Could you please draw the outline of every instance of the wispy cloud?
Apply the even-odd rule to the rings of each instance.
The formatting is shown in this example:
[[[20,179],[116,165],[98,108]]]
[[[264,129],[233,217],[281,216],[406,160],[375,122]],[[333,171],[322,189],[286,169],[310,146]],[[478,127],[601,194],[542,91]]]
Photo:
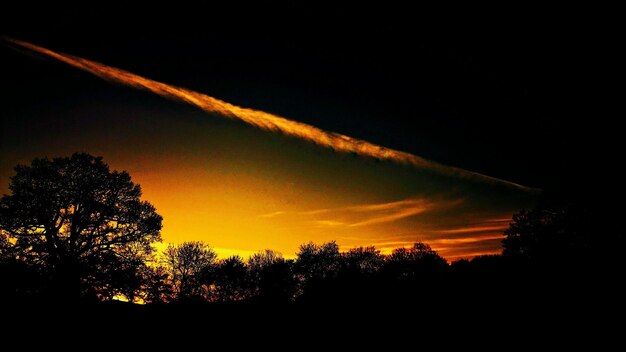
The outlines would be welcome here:
[[[285,214],[287,213],[284,211],[275,211],[270,213],[258,215],[259,218],[270,218]]]
[[[501,253],[500,244],[503,237],[502,233],[508,226],[511,218],[494,218],[487,214],[473,214],[465,226],[458,225],[447,227],[443,224],[436,224],[434,228],[423,227],[407,233],[388,236],[377,239],[373,238],[367,245],[374,245],[384,253],[389,253],[398,247],[410,247],[416,242],[423,242],[428,244],[441,255],[450,260],[473,257],[479,255]],[[345,240],[352,240],[346,236]]]
[[[420,206],[428,202],[423,198],[413,198],[404,200],[381,203],[369,204],[352,206],[343,208],[347,210],[369,212],[391,210],[417,206]]]
[[[383,223],[390,222],[409,217],[425,212],[429,209],[429,205],[423,204],[425,205],[417,205],[405,208],[395,209],[391,210],[391,214],[381,215],[371,214],[372,216],[366,220],[350,224],[349,226],[353,227],[370,225]]]
[[[435,232],[442,234],[461,234],[474,233],[485,232],[502,231],[508,227],[505,225],[496,225],[494,226],[471,226],[459,228],[450,229],[436,230]]]
[[[313,220],[312,223],[319,226],[326,227],[346,226],[346,224],[344,222],[332,220]]]
[[[485,241],[490,240],[498,239],[502,239],[502,234],[490,234],[483,236],[477,236],[458,238],[445,238],[430,240],[429,244],[433,246],[442,245],[454,245],[470,243],[476,243]]]
[[[352,205],[343,207],[315,209],[291,214],[289,215],[309,218],[309,223],[319,226],[330,227],[336,227],[340,226],[351,227],[358,227],[391,222],[420,214],[433,209],[453,204],[448,201],[437,202],[432,200],[427,200],[423,198],[411,198],[396,201],[377,203]],[[259,218],[272,218],[287,214],[287,211],[277,211],[269,213],[258,215]],[[455,200],[455,204],[461,202]]]
[[[463,227],[457,227],[445,229],[439,229],[433,231],[434,238],[427,242],[442,255],[451,260],[456,259],[473,257],[478,255],[493,254],[501,253],[500,244],[503,238],[502,233],[508,226],[510,219],[486,219],[481,222],[477,222]]]
[[[328,209],[320,209],[302,212],[301,211],[300,215],[314,218],[311,222],[318,225],[327,226],[335,226],[358,227],[392,222],[414,216],[432,210],[453,205],[460,204],[461,200],[451,201],[440,201],[428,200],[424,198],[410,198],[396,201],[377,203],[353,205],[344,207]]]

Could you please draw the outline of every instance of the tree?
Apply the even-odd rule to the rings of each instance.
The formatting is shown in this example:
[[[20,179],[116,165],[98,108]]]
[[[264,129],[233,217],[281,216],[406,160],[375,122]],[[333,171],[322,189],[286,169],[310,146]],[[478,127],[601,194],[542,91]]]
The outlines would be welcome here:
[[[549,264],[553,266],[575,265],[613,267],[624,269],[622,257],[623,248],[626,243],[626,226],[619,220],[623,212],[621,208],[606,199],[607,195],[614,198],[614,191],[621,188],[602,181],[592,185],[586,179],[584,184],[573,183],[571,178],[563,178],[558,184],[542,193],[536,206],[530,210],[523,210],[514,215],[509,227],[504,233],[503,246],[503,256],[517,263]]]
[[[89,285],[85,280],[93,270],[89,263],[101,262],[104,257],[115,257],[127,244],[136,244],[147,250],[154,241],[160,240],[162,218],[151,204],[140,199],[142,194],[140,186],[132,182],[130,175],[124,171],[111,171],[101,158],[83,153],[77,153],[69,157],[49,159],[45,158],[34,159],[30,165],[18,165],[9,185],[10,195],[4,195],[0,200],[0,229],[15,241],[14,247],[26,261],[49,266],[53,270],[60,295],[65,298],[79,296],[83,287],[81,283]]]
[[[626,233],[623,222],[619,220],[621,208],[594,195],[585,194],[572,189],[555,190],[544,193],[533,210],[523,210],[513,216],[513,221],[504,233],[502,257],[510,270],[502,274],[508,277],[515,275],[514,283],[526,292],[532,288],[541,287],[542,293],[556,297],[575,294],[586,299],[601,292],[601,300],[606,300],[614,294],[613,298],[618,297],[621,287],[622,278],[626,268],[622,253],[626,240]],[[594,193],[600,191],[595,187],[588,187]]]
[[[301,246],[297,256],[296,265],[298,272],[302,274],[306,280],[315,279],[321,279],[334,278],[337,274],[341,266],[341,256],[338,246],[334,240],[320,245],[310,242]]]
[[[177,293],[179,300],[185,300],[202,298],[206,298],[208,294],[208,287],[205,287],[206,277],[213,271],[217,254],[206,243],[199,241],[193,241],[189,242],[185,242],[177,246],[170,244],[165,251],[164,256],[164,261],[171,277],[176,294]]]
[[[166,268],[162,266],[158,266],[154,267],[145,267],[143,274],[143,285],[141,290],[142,298],[145,303],[151,303],[155,304],[160,303],[166,303],[172,301],[174,292],[171,282],[169,279],[169,275]]]
[[[7,236],[0,232],[0,302],[14,302],[23,299],[28,299],[32,301],[33,296],[39,296],[46,285],[46,277],[40,268],[35,266],[29,265],[19,258]]]
[[[297,256],[294,269],[299,286],[298,299],[302,301],[326,301],[335,295],[336,282],[342,267],[342,257],[338,246],[334,240],[320,245],[310,242],[301,246]]]
[[[248,273],[248,281],[251,287],[252,294],[256,295],[260,294],[260,290],[265,283],[263,281],[269,277],[269,271],[278,263],[284,262],[284,259],[281,253],[268,249],[264,250],[264,251],[252,254],[249,258],[247,263]]]
[[[259,272],[263,269],[269,267],[278,262],[285,261],[281,253],[268,249],[261,252],[255,253],[248,258],[248,264],[249,270],[255,272]]]
[[[417,241],[411,248],[397,248],[387,257],[384,268],[385,274],[389,275],[393,278],[404,280],[411,280],[419,277],[423,279],[435,276],[441,273],[447,266],[446,260],[442,257],[428,245]]]
[[[569,207],[553,206],[540,206],[532,210],[523,210],[513,216],[513,221],[508,229],[504,231],[503,248],[503,256],[537,262],[544,262],[548,261],[561,262],[565,260],[578,260],[598,254],[605,255],[605,248],[609,249],[608,244],[600,241],[595,234],[595,228],[593,231],[585,222],[585,214]],[[603,240],[610,239],[606,235]]]
[[[101,300],[111,300],[115,298],[123,298],[131,302],[144,301],[145,294],[144,290],[147,286],[148,274],[150,270],[148,263],[153,262],[153,256],[151,252],[146,250],[140,246],[129,244],[120,248],[116,254],[109,253],[92,259],[89,266],[95,269],[90,272],[88,279],[90,283],[89,289],[94,293],[92,294]]]
[[[363,247],[353,248],[344,254],[345,264],[347,272],[351,274],[360,274],[370,276],[378,272],[384,263],[384,256],[373,245],[368,247]]]
[[[10,259],[12,259],[12,247],[9,240],[7,235],[1,232],[0,233],[0,263],[2,263]]]
[[[215,288],[214,296],[219,302],[237,301],[245,300],[249,296],[246,283],[247,275],[247,269],[243,259],[239,256],[232,256],[220,262],[215,269],[212,282]]]
[[[248,280],[251,287],[251,293],[257,300],[265,302],[282,303],[290,301],[294,298],[296,288],[296,284],[293,273],[293,261],[286,261],[280,253],[267,249],[265,251],[253,254],[248,260]]]

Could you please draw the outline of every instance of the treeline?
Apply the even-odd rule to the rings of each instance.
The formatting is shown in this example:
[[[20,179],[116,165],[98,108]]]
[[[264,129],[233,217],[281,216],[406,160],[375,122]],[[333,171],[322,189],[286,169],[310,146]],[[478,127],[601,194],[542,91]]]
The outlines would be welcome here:
[[[427,245],[418,242],[412,248],[398,248],[389,255],[383,255],[373,247],[355,248],[343,253],[339,251],[339,247],[334,241],[321,244],[308,243],[301,246],[296,259],[284,259],[280,253],[268,250],[254,254],[245,260],[238,255],[219,260],[215,252],[204,242],[187,242],[177,245],[171,245],[162,253],[151,253],[129,249],[119,255],[101,259],[92,266],[83,266],[80,281],[80,296],[84,299],[98,301],[122,300],[140,303],[198,302],[268,302],[281,303],[320,299],[322,295],[335,295],[351,286],[356,287],[384,282],[389,287],[393,282],[406,284],[418,280],[422,283],[441,280],[450,268],[447,262]],[[1,263],[4,298],[32,298],[53,297],[59,300],[58,293],[74,296],[56,285],[54,271],[44,263],[29,264],[13,256],[7,256],[6,246]]]
[[[590,265],[581,260],[564,262],[550,259],[539,260],[530,256],[536,249],[530,246],[522,253],[520,248],[505,247],[504,255],[484,255],[468,260],[464,259],[449,263],[426,244],[419,242],[408,248],[398,248],[386,256],[374,247],[357,247],[341,253],[336,242],[332,241],[321,244],[309,243],[301,245],[295,259],[286,259],[278,252],[267,250],[254,254],[246,259],[236,255],[220,260],[210,246],[202,242],[186,242],[176,245],[170,245],[161,253],[130,245],[112,255],[102,256],[81,265],[79,286],[69,286],[57,269],[45,262],[29,262],[15,253],[15,247],[5,241],[0,255],[0,298],[5,301],[64,302],[70,301],[94,302],[121,301],[149,304],[182,303],[192,304],[222,304],[239,303],[262,304],[318,304],[323,303],[380,305],[386,302],[414,304],[418,301],[440,302],[447,299],[473,298],[478,301],[489,300],[499,303],[502,299],[526,295],[539,289],[546,300],[552,294],[578,294],[602,288],[598,284],[604,280],[603,276],[618,268],[602,265]],[[520,225],[520,213],[514,225]]]
[[[621,282],[624,271],[623,251],[626,238],[622,223],[614,215],[607,220],[608,210],[594,211],[588,201],[570,198],[569,193],[546,196],[535,209],[516,214],[504,234],[502,255],[482,256],[449,264],[425,243],[416,243],[412,248],[399,248],[384,256],[374,247],[356,248],[342,253],[335,242],[302,244],[295,259],[285,259],[279,253],[267,250],[245,259],[237,256],[219,260],[215,252],[204,242],[189,242],[170,246],[161,253],[156,253],[153,246],[160,241],[162,218],[150,203],[141,199],[141,190],[126,172],[111,171],[102,159],[86,154],[75,154],[68,158],[36,159],[28,166],[18,165],[9,185],[10,193],[0,198],[0,302],[56,302],[97,302],[122,300],[152,304],[177,303],[210,303],[214,305],[238,303],[313,303],[426,305],[430,302],[467,302],[472,305],[481,302],[510,307],[534,299],[563,301],[563,296],[586,300],[591,296],[602,295],[603,301],[620,296],[624,291]],[[616,224],[607,231],[600,231],[602,224]]]

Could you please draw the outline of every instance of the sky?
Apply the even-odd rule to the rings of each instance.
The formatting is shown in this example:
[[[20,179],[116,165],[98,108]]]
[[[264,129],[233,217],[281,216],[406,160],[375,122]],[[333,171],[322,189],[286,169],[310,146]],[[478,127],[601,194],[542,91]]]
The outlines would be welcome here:
[[[563,60],[570,43],[562,37],[562,28],[541,27],[537,32],[503,21],[482,28],[479,24],[460,28],[415,25],[415,18],[358,16],[350,12],[301,17],[211,17],[211,22],[187,12],[146,13],[146,22],[132,24],[123,14],[116,16],[119,25],[102,28],[110,19],[85,9],[60,12],[40,30],[26,24],[2,29],[4,35],[131,72],[143,77],[200,93],[237,105],[265,112],[424,158],[430,161],[535,188],[550,188],[573,157],[570,139],[579,129],[565,122],[559,107],[569,90],[569,64]],[[269,132],[231,118],[127,86],[111,83],[52,59],[4,45],[0,50],[3,59],[1,88],[0,192],[6,193],[13,166],[42,156],[55,157],[83,151],[102,156],[112,168],[127,170],[142,187],[144,197],[164,216],[163,242],[206,241],[222,255],[244,255],[269,247],[293,257],[301,243],[336,240],[342,249],[373,244],[384,252],[419,241],[427,242],[449,260],[501,251],[501,234],[516,211],[535,205],[538,194],[502,183],[389,160],[338,151],[293,136]],[[144,25],[185,19],[184,26]]]

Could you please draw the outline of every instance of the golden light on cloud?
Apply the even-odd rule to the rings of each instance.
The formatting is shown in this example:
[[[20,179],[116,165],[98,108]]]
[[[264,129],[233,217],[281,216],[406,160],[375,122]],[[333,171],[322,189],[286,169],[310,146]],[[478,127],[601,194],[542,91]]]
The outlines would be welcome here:
[[[319,218],[313,221],[314,223],[325,226],[335,226],[358,227],[391,222],[416,215],[432,209],[439,208],[461,202],[461,200],[450,202],[441,202],[437,203],[423,198],[413,198],[383,203],[357,205],[339,208],[314,210],[305,212],[298,215],[313,216]],[[333,219],[326,219],[324,218],[332,215]]]

